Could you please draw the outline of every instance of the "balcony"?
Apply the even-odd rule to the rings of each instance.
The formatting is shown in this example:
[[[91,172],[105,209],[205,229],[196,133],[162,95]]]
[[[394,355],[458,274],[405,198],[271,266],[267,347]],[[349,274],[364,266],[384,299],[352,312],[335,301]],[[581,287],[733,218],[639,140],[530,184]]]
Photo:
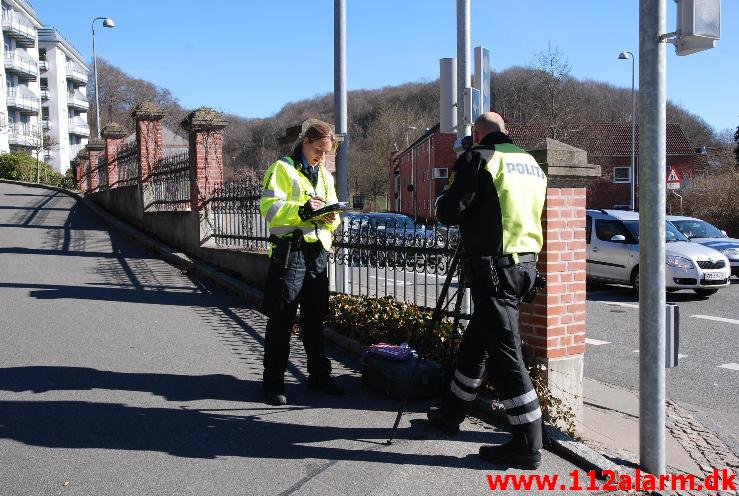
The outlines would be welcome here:
[[[87,84],[88,78],[87,70],[76,64],[72,63],[68,63],[67,66],[66,76],[68,81],[72,82],[74,85],[79,86]]]
[[[32,93],[24,91],[16,87],[16,88],[9,88],[6,94],[7,102],[7,107],[17,109],[24,114],[32,114],[34,115],[39,113],[39,100],[37,96]]]
[[[77,135],[80,136],[89,137],[90,133],[89,127],[85,119],[79,117],[69,118],[69,134]]]
[[[16,52],[10,51],[5,53],[5,57],[4,66],[7,72],[17,74],[18,78],[24,80],[33,80],[35,81],[38,75],[38,63],[33,59],[29,57],[23,56]]]
[[[71,144],[70,147],[70,160],[76,158],[76,157],[80,151],[84,148],[84,145],[80,144]]]
[[[16,40],[16,45],[28,48],[35,46],[36,42],[37,32],[35,27],[21,16],[16,13],[11,9],[3,9],[2,16],[2,28],[4,33]]]
[[[68,94],[68,107],[78,110],[83,111],[87,111],[89,108],[89,104],[86,97],[81,91],[76,91]]]
[[[49,100],[50,96],[50,92],[48,88],[49,87],[41,87],[40,90],[40,95],[42,100]]]
[[[36,138],[35,127],[27,123],[14,123],[9,126],[9,145],[29,147],[35,147]]]
[[[48,71],[48,62],[45,60],[39,60],[39,64],[38,62],[40,72],[41,71]]]
[[[43,155],[44,161],[51,160],[53,160],[54,156],[54,152],[51,150],[44,150]]]
[[[51,129],[51,125],[50,120],[46,119],[45,119],[43,120],[42,121],[42,129],[45,131],[47,131]]]

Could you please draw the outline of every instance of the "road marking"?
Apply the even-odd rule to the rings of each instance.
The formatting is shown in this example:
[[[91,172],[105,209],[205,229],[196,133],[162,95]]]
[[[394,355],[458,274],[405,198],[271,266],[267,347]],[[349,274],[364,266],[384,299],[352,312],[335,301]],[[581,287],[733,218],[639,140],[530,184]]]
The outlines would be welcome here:
[[[638,304],[627,303],[610,301],[598,301],[601,303],[610,305],[626,307],[633,308],[639,308]]]
[[[724,364],[719,366],[719,368],[724,368],[728,369],[735,370],[739,371],[739,364],[735,363],[727,363],[729,364]]]
[[[685,354],[678,354],[678,359],[685,358],[689,356]],[[638,348],[637,350],[633,350],[633,353],[639,353],[639,352]]]
[[[585,343],[597,346],[608,344],[611,342],[599,340],[589,338],[585,338]]]
[[[379,276],[370,275],[369,277],[374,279],[387,281],[391,281],[397,285],[411,285],[415,284],[413,282],[401,281],[391,278],[377,277]]]
[[[729,323],[739,325],[739,320],[711,316],[705,315],[691,315],[691,317],[696,318],[721,322]]]

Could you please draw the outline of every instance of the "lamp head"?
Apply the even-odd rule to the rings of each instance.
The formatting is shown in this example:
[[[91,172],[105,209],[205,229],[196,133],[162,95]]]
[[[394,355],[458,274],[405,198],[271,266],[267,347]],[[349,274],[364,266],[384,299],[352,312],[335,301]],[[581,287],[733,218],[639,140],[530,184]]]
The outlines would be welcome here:
[[[632,56],[630,52],[624,51],[618,55],[618,59],[619,59],[623,60],[632,58]]]
[[[115,24],[113,20],[109,18],[105,18],[103,22],[103,26],[107,28],[111,28],[115,27]]]

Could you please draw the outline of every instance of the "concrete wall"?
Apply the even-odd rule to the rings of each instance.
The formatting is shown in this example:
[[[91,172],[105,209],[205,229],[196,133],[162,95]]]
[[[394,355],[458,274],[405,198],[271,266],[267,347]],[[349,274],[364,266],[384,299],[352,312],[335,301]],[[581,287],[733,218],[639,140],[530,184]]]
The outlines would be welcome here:
[[[269,259],[266,253],[256,253],[209,246],[201,246],[199,212],[148,212],[144,214],[142,207],[141,188],[137,186],[126,186],[93,193],[87,196],[107,210],[118,217],[141,229],[165,243],[180,250],[184,253],[217,267],[228,273],[239,276],[247,283],[259,289],[263,289],[267,274]]]

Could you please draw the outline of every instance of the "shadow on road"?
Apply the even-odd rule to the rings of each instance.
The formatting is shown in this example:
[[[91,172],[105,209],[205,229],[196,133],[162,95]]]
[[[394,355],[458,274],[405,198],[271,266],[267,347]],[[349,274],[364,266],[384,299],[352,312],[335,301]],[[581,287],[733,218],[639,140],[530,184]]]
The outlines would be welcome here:
[[[371,391],[356,392],[353,388],[345,398],[336,398],[305,391],[299,395],[296,386],[288,389],[288,394],[298,402],[281,409],[249,401],[240,408],[198,409],[180,405],[174,408],[138,407],[115,403],[95,403],[80,401],[0,401],[0,437],[35,446],[72,449],[95,448],[118,450],[155,451],[188,458],[212,458],[223,456],[286,459],[310,458],[440,466],[458,465],[468,467],[471,461],[451,456],[405,454],[380,451],[389,433],[397,403]],[[254,401],[261,384],[224,375],[191,376],[164,374],[124,373],[72,367],[18,367],[0,369],[0,389],[15,392],[34,391],[108,389],[150,392],[172,401],[208,400],[245,401],[250,395]],[[413,420],[410,427],[404,421],[399,432],[399,439],[443,439],[424,420]],[[320,417],[337,415],[339,425],[305,425],[295,422],[295,411],[321,409]],[[357,423],[366,422],[366,415],[373,410],[387,413],[387,425],[380,427],[346,427],[346,415],[363,415]],[[502,442],[506,433],[469,431],[461,433],[459,440],[471,442]],[[346,440],[366,443],[368,449],[338,448],[330,442]],[[425,409],[426,402],[413,402],[411,410]],[[291,416],[291,421],[274,420],[280,416]],[[305,419],[316,419],[314,413]]]

